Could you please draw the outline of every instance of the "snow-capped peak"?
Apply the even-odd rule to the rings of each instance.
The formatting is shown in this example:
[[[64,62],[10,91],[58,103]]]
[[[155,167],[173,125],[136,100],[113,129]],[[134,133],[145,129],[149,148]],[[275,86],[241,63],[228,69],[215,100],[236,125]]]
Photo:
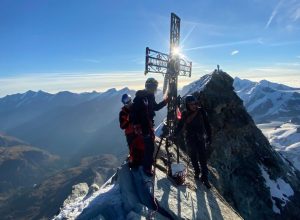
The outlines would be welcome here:
[[[201,91],[210,80],[212,78],[212,74],[208,74],[206,75],[205,75],[198,80],[195,81],[183,87],[180,93],[183,96],[187,95],[192,93]]]
[[[299,93],[296,88],[294,88],[284,85],[267,81],[268,80],[262,80],[259,82],[252,82],[248,80],[243,80],[236,77],[233,85],[238,96],[244,101],[244,105],[252,116],[255,121],[264,122],[273,118],[284,117],[292,117],[299,113],[300,113],[300,97]]]

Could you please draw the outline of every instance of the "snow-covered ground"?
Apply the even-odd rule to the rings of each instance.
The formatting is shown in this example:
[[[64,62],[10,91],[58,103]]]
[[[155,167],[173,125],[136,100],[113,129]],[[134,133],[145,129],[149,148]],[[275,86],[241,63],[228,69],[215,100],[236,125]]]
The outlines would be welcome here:
[[[110,178],[100,189],[95,192],[90,194],[88,193],[79,196],[75,198],[68,202],[69,198],[65,201],[63,206],[59,214],[52,219],[55,220],[59,220],[72,219],[79,218],[83,210],[88,207],[95,207],[95,209],[102,206],[105,207],[113,207],[115,210],[107,210],[106,214],[108,213],[112,218],[117,219],[113,217],[120,216],[125,216],[124,211],[122,208],[122,203],[120,199],[121,195],[120,188],[118,184],[112,183],[112,178]],[[100,219],[103,219],[100,215]]]
[[[275,149],[283,154],[288,160],[292,162],[295,167],[299,170],[300,170],[300,126],[290,122],[286,122],[274,121],[272,122],[263,124],[259,124],[257,125],[268,139],[270,143]]]
[[[180,92],[179,90],[179,94],[182,96],[185,96],[189,94],[191,94],[195,92],[200,92],[203,88],[204,90],[205,85],[211,80],[212,76],[211,74],[207,74],[200,79],[193,82],[188,85],[184,86]]]

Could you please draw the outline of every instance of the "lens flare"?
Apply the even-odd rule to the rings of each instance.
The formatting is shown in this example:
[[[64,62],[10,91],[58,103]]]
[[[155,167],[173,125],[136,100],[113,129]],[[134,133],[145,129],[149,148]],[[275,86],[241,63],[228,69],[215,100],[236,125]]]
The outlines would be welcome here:
[[[174,47],[172,51],[173,55],[180,55],[180,48],[178,47]]]

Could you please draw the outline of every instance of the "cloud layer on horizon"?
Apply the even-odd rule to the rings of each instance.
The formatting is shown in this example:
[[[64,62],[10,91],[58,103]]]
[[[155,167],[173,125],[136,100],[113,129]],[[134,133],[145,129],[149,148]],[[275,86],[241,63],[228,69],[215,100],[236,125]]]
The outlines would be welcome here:
[[[8,76],[0,78],[0,97],[11,94],[22,93],[31,90],[37,91],[42,90],[47,92],[54,93],[61,91],[83,92],[96,91],[104,91],[111,88],[121,89],[127,87],[135,90],[144,88],[145,80],[149,77],[155,77],[159,82],[159,87],[162,87],[163,83],[163,76],[159,74],[149,74],[146,76],[139,71],[134,72],[116,73],[46,73],[40,74],[20,75],[8,77]],[[184,77],[180,77],[179,86],[180,87],[195,80],[196,75],[191,78]]]
[[[159,74],[150,74],[145,76],[139,71],[131,71],[133,72],[95,73],[46,73],[23,75],[0,77],[0,97],[10,94],[21,93],[31,90],[37,91],[42,90],[48,92],[55,93],[61,91],[83,92],[96,91],[104,91],[111,88],[121,89],[122,88],[127,87],[135,90],[144,88],[144,82],[149,77],[155,77],[159,82],[159,87],[161,88],[163,84],[163,76]],[[293,66],[296,68],[286,68],[283,66],[277,66],[276,68],[272,67],[260,67],[248,69],[247,70],[229,69],[223,69],[233,77],[237,76],[241,78],[246,78],[252,80],[259,80],[264,79],[275,82],[281,83],[300,88],[300,73],[299,66]],[[191,78],[185,77],[180,77],[179,82],[179,88],[198,79],[202,76],[212,71],[213,69],[206,66],[201,66],[195,68]]]

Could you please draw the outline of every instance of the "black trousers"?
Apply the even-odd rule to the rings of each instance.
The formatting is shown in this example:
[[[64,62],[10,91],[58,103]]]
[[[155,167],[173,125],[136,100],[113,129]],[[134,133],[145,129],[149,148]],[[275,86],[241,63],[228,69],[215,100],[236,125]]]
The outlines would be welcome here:
[[[126,139],[129,151],[130,151],[130,146],[135,137],[135,134],[126,134]]]
[[[190,158],[194,169],[195,175],[195,176],[199,176],[200,172],[200,168],[201,166],[201,177],[203,180],[207,180],[208,178],[207,156],[205,145],[205,141],[197,138],[193,138],[191,139],[187,139],[187,147]],[[200,166],[199,165],[200,162]]]
[[[151,135],[146,135],[148,136],[144,136],[144,150],[143,167],[144,171],[149,172],[152,170],[152,166],[154,161],[153,159],[154,149],[155,149],[154,144],[154,140]]]

